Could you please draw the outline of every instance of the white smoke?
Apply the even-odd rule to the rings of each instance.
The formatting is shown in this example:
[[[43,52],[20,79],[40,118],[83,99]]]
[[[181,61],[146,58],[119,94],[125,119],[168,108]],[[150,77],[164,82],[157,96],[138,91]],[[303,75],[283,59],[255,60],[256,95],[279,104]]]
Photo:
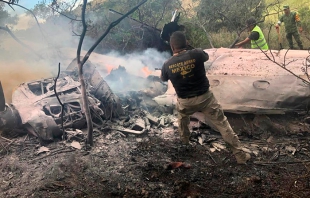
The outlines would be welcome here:
[[[4,31],[1,32],[0,43],[0,70],[0,80],[4,88],[6,98],[8,98],[7,102],[10,102],[10,98],[14,89],[20,84],[24,82],[50,77],[56,76],[58,63],[61,63],[61,69],[64,70],[75,57],[79,39],[72,31],[72,21],[64,17],[57,20],[40,21],[41,29],[37,26],[35,19],[30,16],[22,14],[17,25],[12,31],[18,39],[29,47],[22,46]],[[89,60],[96,65],[104,77],[108,75],[111,69],[116,69],[120,66],[124,66],[129,74],[145,78],[149,75],[157,75],[158,71],[155,71],[155,68],[161,68],[165,60],[170,56],[169,53],[161,53],[154,49],[148,49],[143,52],[135,52],[123,55],[117,52],[112,52],[105,55],[94,53],[90,56]],[[86,37],[83,45],[84,51],[82,51],[81,56],[85,55],[86,51],[95,41]],[[34,49],[35,54],[31,49]]]
[[[113,57],[114,61],[113,65],[115,69],[119,66],[121,66],[125,67],[127,72],[136,75],[141,76],[145,76],[143,70],[141,70],[145,67],[147,67],[151,72],[155,72],[155,68],[161,68],[166,59],[171,55],[167,52],[160,52],[155,49],[151,48],[148,49],[142,52],[134,52],[129,54],[121,55],[120,53],[116,52],[112,52],[106,55],[112,57]]]
[[[19,15],[18,16],[18,20],[16,25],[12,26],[14,30],[25,30],[33,27],[37,25],[37,24],[32,15],[28,15],[24,13]],[[38,18],[39,23],[41,23],[41,24],[45,22],[45,20]]]

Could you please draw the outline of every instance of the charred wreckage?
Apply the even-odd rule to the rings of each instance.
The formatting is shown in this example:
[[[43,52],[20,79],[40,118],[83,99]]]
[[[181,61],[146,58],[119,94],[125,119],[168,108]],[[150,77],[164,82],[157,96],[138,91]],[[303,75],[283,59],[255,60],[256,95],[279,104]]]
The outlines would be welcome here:
[[[224,111],[239,114],[284,114],[288,112],[306,111],[309,107],[310,101],[310,93],[309,86],[301,79],[304,77],[300,67],[304,62],[307,51],[294,50],[289,52],[281,51],[272,51],[280,63],[285,55],[286,61],[291,62],[290,69],[302,78],[297,78],[269,61],[259,50],[245,49],[235,49],[221,48],[204,50],[210,54],[210,60],[206,62],[205,66],[212,90],[223,107]],[[89,105],[94,126],[103,129],[107,121],[114,119],[114,123],[109,126],[111,130],[115,130],[127,133],[141,134],[150,129],[151,126],[162,127],[172,124],[177,127],[173,112],[177,99],[175,91],[171,83],[166,84],[160,81],[160,71],[155,70],[146,78],[137,76],[127,73],[125,67],[120,66],[112,71],[104,78],[94,64],[89,61],[84,66],[84,76],[87,87]],[[83,108],[77,68],[74,60],[61,74],[56,82],[54,78],[50,78],[23,83],[13,92],[11,104],[6,104],[4,97],[2,86],[0,86],[0,131],[10,133],[15,130],[20,133],[27,133],[37,137],[42,141],[51,141],[63,135],[62,126],[65,130],[85,128],[86,122]],[[208,125],[208,121],[197,112],[192,117]],[[62,105],[58,102],[55,92],[59,97]],[[128,115],[131,111],[135,111],[135,115]],[[142,86],[134,90],[137,84]],[[165,117],[162,113],[167,113]]]
[[[78,75],[78,71],[74,60],[66,70],[61,72],[59,77],[56,82],[54,78],[50,78],[23,83],[13,92],[11,104],[6,105],[2,85],[0,88],[0,129],[2,132],[9,133],[16,131],[20,133],[27,133],[38,137],[40,141],[51,141],[55,138],[63,136],[62,128],[66,129],[70,128],[77,129],[85,128],[86,121],[82,104],[81,91]],[[122,106],[120,98],[114,94],[107,83],[93,64],[88,61],[84,66],[84,77],[87,85],[88,99],[90,109],[93,123],[95,127],[102,126],[105,120],[107,120],[124,115],[124,111],[129,105],[124,104],[131,102],[125,99]],[[57,94],[61,103],[59,103],[55,93]]]
[[[54,138],[63,136],[67,128],[80,129],[85,128],[86,122],[82,102],[80,83],[78,77],[78,72],[74,59],[65,71],[62,71],[55,82],[55,78],[50,78],[26,82],[19,85],[12,95],[12,104],[6,104],[2,85],[0,80],[0,132],[9,133],[16,131],[19,133],[27,133],[38,137],[40,141],[52,141]],[[103,77],[94,65],[89,60],[84,66],[84,77],[86,82],[88,95],[88,102],[90,109],[93,123],[95,127],[103,126],[103,121],[122,116],[126,110],[131,110],[141,105],[148,110],[153,107],[159,105],[153,100],[149,99],[162,94],[167,90],[167,85],[160,82],[159,78],[155,76],[144,79],[138,78],[139,81],[143,80],[150,81],[157,86],[157,89],[151,88],[147,90],[139,91],[130,91],[125,94],[121,92],[117,95],[113,93],[107,82],[111,82],[112,87],[116,83],[123,87],[130,86],[128,74],[122,65],[117,70],[113,70],[105,79]],[[153,117],[146,111],[143,115],[147,115],[148,119],[141,123],[141,119],[135,119],[136,123],[128,129],[120,128],[116,129],[131,133],[140,134],[144,132],[145,127],[141,127],[145,123],[149,126],[151,122],[156,123],[160,121],[157,118]],[[176,31],[179,26],[177,24],[177,12],[175,11],[172,21],[168,24],[169,28],[164,29],[161,36],[160,41],[168,41],[168,34],[172,31]],[[169,45],[164,43],[164,50],[170,49]],[[124,15],[113,10],[109,10],[114,13]]]
[[[272,63],[261,50],[249,49],[213,48],[204,50],[209,54],[210,58],[205,64],[206,74],[209,80],[212,91],[221,104],[224,111],[239,114],[283,114],[287,112],[306,111],[310,105],[310,91],[307,77],[304,72],[300,69],[302,65],[308,65],[304,58],[309,56],[308,52],[304,50],[279,51],[273,50],[269,52],[274,59]],[[87,60],[83,68],[92,120],[95,127],[102,128],[107,120],[118,119],[111,129],[134,134],[141,134],[150,129],[150,125],[163,126],[171,124],[177,126],[173,112],[177,99],[176,94],[171,82],[163,83],[160,79],[160,71],[156,69],[146,78],[144,78],[127,73],[125,67],[120,66],[112,71],[104,78],[94,64]],[[11,104],[6,104],[0,81],[0,131],[10,133],[14,131],[31,134],[37,137],[42,141],[51,141],[66,134],[66,129],[80,129],[85,128],[86,122],[82,102],[81,91],[76,64],[74,59],[69,65],[66,70],[61,72],[58,79],[50,78],[23,83],[13,92]],[[165,25],[161,33],[161,39],[168,44],[170,33],[184,28],[178,25],[179,14],[175,11],[170,23]],[[198,112],[192,116],[201,122],[210,126],[205,118]],[[292,75],[274,63],[279,63],[285,66],[289,66],[290,71],[297,75]],[[127,112],[141,109],[133,116]],[[171,117],[162,115],[167,112]]]

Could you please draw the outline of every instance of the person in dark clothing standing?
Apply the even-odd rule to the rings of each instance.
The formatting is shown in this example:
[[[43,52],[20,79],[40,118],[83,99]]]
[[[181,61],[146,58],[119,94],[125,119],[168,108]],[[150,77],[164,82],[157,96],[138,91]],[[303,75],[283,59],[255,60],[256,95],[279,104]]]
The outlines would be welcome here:
[[[175,31],[170,38],[170,45],[174,55],[164,63],[161,73],[161,79],[164,81],[171,81],[175,89],[178,98],[176,108],[178,112],[178,120],[180,137],[183,144],[189,144],[190,131],[188,126],[190,121],[189,116],[196,112],[202,112],[211,124],[212,123],[221,134],[226,143],[230,145],[238,163],[241,164],[245,164],[250,159],[250,155],[242,150],[241,144],[238,137],[232,129],[226,117],[223,112],[222,108],[214,96],[211,90],[204,66],[204,62],[208,60],[209,58],[208,54],[201,49],[197,49],[187,50],[185,35],[179,31]]]
[[[283,6],[284,13],[285,14],[280,17],[278,22],[275,27],[276,27],[277,31],[279,31],[279,28],[282,22],[284,22],[286,34],[286,37],[288,41],[290,49],[294,49],[292,36],[293,37],[294,37],[298,45],[301,50],[303,49],[302,40],[301,42],[299,32],[301,33],[303,30],[301,24],[300,18],[297,12],[291,12],[289,6],[285,5],[287,6]],[[298,26],[298,30],[297,28]]]

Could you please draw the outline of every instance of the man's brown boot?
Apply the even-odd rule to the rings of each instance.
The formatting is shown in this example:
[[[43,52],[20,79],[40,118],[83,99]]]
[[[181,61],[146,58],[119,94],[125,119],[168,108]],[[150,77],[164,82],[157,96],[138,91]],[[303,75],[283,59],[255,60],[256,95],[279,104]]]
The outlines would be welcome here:
[[[250,154],[247,153],[242,151],[238,151],[240,152],[235,153],[235,157],[238,164],[246,164],[247,161],[251,158]]]

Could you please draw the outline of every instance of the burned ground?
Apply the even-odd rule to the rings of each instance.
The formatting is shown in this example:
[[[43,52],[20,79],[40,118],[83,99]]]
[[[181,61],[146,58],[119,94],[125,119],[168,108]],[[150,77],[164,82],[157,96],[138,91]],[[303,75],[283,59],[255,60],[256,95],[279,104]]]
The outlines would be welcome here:
[[[226,146],[218,133],[196,120],[192,121],[192,134],[190,146],[181,146],[179,140],[177,131],[174,125],[175,120],[173,115],[160,115],[169,118],[164,125],[152,124],[150,130],[138,135],[115,130],[116,127],[128,122],[127,118],[107,121],[104,126],[95,131],[95,146],[91,149],[85,147],[83,134],[73,135],[69,141],[59,140],[42,147],[36,138],[27,136],[11,137],[2,135],[0,139],[1,158],[0,163],[1,172],[0,197],[309,197],[310,193],[309,126],[304,120],[307,115],[290,114],[286,115],[268,116],[241,115],[227,114],[229,120],[245,146],[252,155],[252,159],[245,165],[237,165],[233,155]],[[133,118],[142,115],[140,110],[136,110],[129,113]],[[76,145],[82,145],[81,149]]]

